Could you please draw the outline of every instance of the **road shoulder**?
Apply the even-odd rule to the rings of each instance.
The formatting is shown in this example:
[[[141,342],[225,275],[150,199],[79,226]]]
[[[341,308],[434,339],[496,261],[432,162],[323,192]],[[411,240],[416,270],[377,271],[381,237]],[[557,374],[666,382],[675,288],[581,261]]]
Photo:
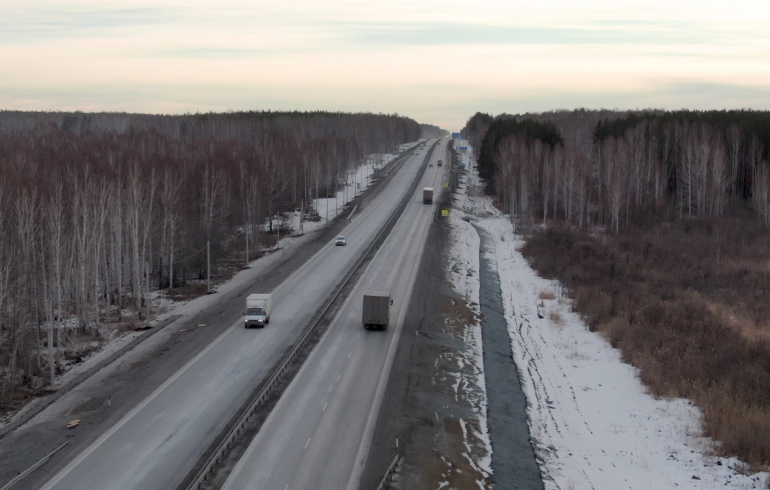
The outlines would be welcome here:
[[[440,220],[430,231],[400,341],[384,398],[360,488],[376,489],[397,456],[398,461],[387,478],[383,488],[401,489],[430,487],[445,483],[451,488],[468,488],[491,484],[491,475],[485,417],[485,399],[482,368],[480,364],[480,331],[477,299],[478,263],[462,263],[446,252],[451,246],[474,247],[478,253],[478,243],[451,244],[461,234],[453,233],[449,220]],[[459,292],[451,285],[459,281],[472,283]]]

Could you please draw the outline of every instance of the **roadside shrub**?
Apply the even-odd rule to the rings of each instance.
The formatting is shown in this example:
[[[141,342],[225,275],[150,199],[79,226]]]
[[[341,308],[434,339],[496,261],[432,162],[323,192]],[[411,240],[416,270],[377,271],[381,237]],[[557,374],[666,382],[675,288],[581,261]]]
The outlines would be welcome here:
[[[531,236],[521,251],[541,276],[561,280],[572,296],[573,306],[591,330],[601,332],[612,346],[620,350],[622,359],[637,368],[641,380],[654,396],[690,398],[702,411],[705,433],[718,441],[718,449],[725,455],[734,455],[756,467],[770,465],[770,303],[766,300],[770,287],[770,233],[749,222],[742,224],[732,220],[692,220],[677,224],[665,224],[645,230],[631,230],[619,236],[598,238],[579,232],[562,229],[545,230]]]

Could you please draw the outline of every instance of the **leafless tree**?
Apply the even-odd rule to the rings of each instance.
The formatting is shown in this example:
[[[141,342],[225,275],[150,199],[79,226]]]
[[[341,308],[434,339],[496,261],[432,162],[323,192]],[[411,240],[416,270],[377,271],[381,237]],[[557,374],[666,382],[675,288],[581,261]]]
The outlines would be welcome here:
[[[153,167],[147,172],[141,168],[138,162],[134,161],[128,170],[127,183],[125,195],[126,203],[126,222],[131,253],[131,291],[135,310],[142,316],[142,302],[146,287],[144,281],[149,281],[149,277],[145,276],[148,251],[147,247],[150,236],[150,230],[152,225],[153,209],[158,180],[156,171]]]
[[[770,170],[766,162],[759,166],[754,180],[754,184],[752,198],[755,208],[766,226],[770,227]]]

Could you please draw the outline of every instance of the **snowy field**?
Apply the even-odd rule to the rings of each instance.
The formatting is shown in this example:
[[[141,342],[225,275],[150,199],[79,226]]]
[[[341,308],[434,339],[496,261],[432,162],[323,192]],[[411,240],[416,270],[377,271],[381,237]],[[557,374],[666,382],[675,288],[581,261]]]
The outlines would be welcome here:
[[[547,489],[692,489],[721,488],[742,489],[767,488],[768,473],[749,474],[744,464],[734,459],[719,458],[713,455],[714,442],[701,436],[700,411],[688,401],[657,399],[647,394],[632,367],[622,362],[619,353],[608,344],[600,334],[590,332],[579,316],[571,311],[570,302],[556,282],[540,278],[518,251],[523,242],[515,235],[509,217],[500,215],[492,206],[488,198],[480,195],[478,181],[471,174],[465,178],[469,183],[455,193],[455,206],[465,212],[452,212],[449,219],[455,234],[452,241],[472,245],[462,234],[475,233],[470,225],[462,220],[462,216],[477,216],[477,223],[495,238],[496,250],[492,258],[497,264],[513,353],[528,402],[528,416],[533,443]],[[451,248],[452,262],[472,263],[479,247],[461,246]],[[455,290],[469,294],[469,300],[477,302],[477,292],[466,277],[454,276]]]

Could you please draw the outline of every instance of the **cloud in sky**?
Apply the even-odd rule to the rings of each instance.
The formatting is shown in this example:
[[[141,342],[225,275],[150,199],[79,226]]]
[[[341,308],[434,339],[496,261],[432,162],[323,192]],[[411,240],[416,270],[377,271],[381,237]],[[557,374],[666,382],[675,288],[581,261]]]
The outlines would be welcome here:
[[[28,1],[0,0],[0,109],[123,111],[161,113],[239,110],[329,110],[398,113],[455,131],[477,110],[497,114],[565,108],[770,108],[770,13],[765,0],[733,2],[587,0],[580,2],[553,0],[543,2],[431,0],[377,2],[369,0],[293,1],[276,2],[225,0],[215,3],[199,0]]]

